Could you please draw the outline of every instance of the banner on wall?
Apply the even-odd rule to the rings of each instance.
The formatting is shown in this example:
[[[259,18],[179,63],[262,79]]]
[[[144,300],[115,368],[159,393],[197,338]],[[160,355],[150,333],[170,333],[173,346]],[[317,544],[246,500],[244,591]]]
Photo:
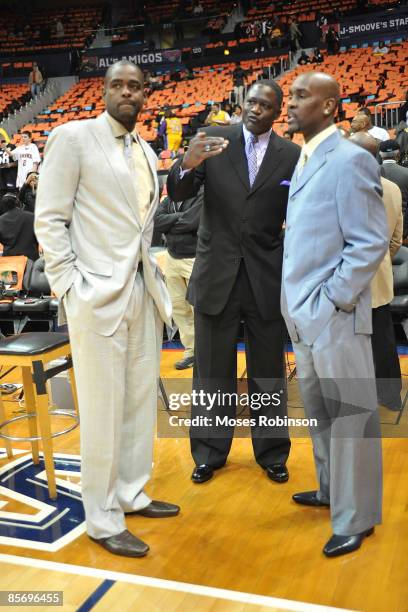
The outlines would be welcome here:
[[[121,60],[128,60],[142,67],[146,67],[154,65],[177,63],[181,61],[182,54],[181,50],[173,49],[163,50],[136,52],[131,50],[115,54],[106,52],[87,54],[82,57],[81,65],[80,69],[82,73],[104,73],[108,67]]]
[[[377,13],[341,20],[340,27],[340,39],[342,43],[376,37],[374,36],[383,37],[387,35],[393,35],[397,34],[406,35],[408,26],[408,7],[404,7],[391,12]]]

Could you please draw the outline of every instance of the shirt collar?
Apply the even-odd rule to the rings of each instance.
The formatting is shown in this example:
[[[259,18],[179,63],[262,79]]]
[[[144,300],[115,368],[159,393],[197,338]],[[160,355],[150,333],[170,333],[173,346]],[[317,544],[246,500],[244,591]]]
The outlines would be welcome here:
[[[385,164],[397,164],[397,161],[394,159],[383,159],[382,162],[383,166]]]
[[[303,145],[302,150],[307,157],[309,159],[318,146],[326,139],[337,131],[337,126],[333,124],[320,132],[309,141]]]
[[[122,137],[128,133],[127,129],[107,112],[106,111],[106,116],[111,129],[114,136],[116,138]],[[135,126],[133,132],[132,130],[132,135],[136,142],[138,141],[138,133]]]
[[[271,129],[264,133],[257,136],[258,138],[258,143],[261,144],[268,144],[272,131],[272,127]],[[243,123],[243,133],[246,146],[248,143],[249,139],[252,134],[245,126]]]

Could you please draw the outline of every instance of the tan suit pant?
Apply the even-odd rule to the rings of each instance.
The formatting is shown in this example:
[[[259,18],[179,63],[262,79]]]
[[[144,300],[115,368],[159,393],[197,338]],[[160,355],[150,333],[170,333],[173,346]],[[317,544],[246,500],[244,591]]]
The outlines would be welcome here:
[[[167,253],[165,269],[166,283],[171,298],[173,310],[173,318],[179,329],[180,339],[185,349],[184,354],[184,358],[194,356],[194,313],[193,308],[186,299],[186,294],[195,259],[194,258],[176,259]]]
[[[117,330],[110,336],[99,335],[83,325],[75,303],[75,285],[70,289],[64,300],[67,316],[79,401],[80,417],[82,494],[86,517],[87,533],[97,539],[116,535],[126,529],[124,513],[145,508],[151,501],[143,490],[151,475],[154,427],[157,407],[157,395],[160,352],[163,324],[159,317],[151,296],[146,292],[142,276],[138,272],[126,313]]]

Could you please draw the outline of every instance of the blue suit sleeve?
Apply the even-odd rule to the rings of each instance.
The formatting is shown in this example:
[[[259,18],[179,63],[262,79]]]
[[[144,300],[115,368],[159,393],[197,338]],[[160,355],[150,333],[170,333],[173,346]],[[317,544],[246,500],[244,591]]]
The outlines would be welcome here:
[[[336,196],[339,222],[344,238],[344,247],[340,264],[336,267],[332,275],[325,283],[324,290],[328,298],[339,308],[348,312],[353,310],[360,294],[370,283],[388,248],[388,230],[385,210],[382,198],[382,191],[379,167],[375,159],[362,149],[352,155],[344,164],[341,170],[341,176],[336,189]]]

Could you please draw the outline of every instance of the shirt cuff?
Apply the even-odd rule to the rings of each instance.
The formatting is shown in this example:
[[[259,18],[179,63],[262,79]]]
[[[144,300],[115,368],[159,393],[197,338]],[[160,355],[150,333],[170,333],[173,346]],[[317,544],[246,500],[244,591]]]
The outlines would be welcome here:
[[[190,169],[183,169],[182,170],[181,165],[179,171],[180,171],[179,178],[182,179],[183,179],[184,176],[192,170]]]

